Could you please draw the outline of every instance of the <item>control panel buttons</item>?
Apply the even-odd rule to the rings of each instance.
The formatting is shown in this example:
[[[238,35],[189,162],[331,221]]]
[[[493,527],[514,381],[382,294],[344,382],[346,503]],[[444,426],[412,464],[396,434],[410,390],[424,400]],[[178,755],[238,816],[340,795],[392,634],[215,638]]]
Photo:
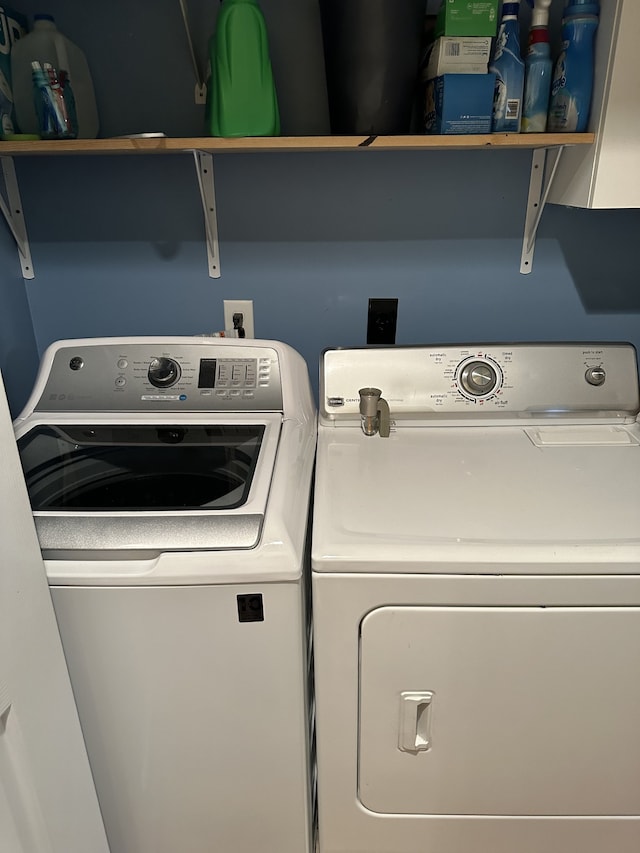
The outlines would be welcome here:
[[[119,388],[125,387],[127,379],[123,376],[120,376],[116,378],[115,382],[115,386]]]
[[[70,359],[69,366],[72,371],[77,371],[83,368],[84,362],[82,358],[78,356],[76,356]]]
[[[117,367],[122,370],[126,369],[128,366],[128,361],[124,358],[120,358],[117,362]]]
[[[592,367],[587,369],[585,376],[586,382],[593,386],[599,386],[603,385],[606,379],[606,371],[601,367]]]
[[[158,357],[152,359],[149,365],[148,372],[148,377],[149,381],[154,387],[163,388],[171,387],[180,379],[181,373],[180,365],[173,359],[164,357]]]

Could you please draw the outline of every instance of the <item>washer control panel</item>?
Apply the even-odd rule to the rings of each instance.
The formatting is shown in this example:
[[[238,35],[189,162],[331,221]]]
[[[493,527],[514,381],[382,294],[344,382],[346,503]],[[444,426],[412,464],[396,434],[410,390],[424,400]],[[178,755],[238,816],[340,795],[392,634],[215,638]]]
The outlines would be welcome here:
[[[631,344],[570,344],[526,344],[471,346],[369,348],[328,350],[324,353],[321,374],[321,414],[334,421],[359,412],[359,388],[376,387],[390,406],[391,416],[506,417],[564,416],[579,413],[599,413],[603,416],[636,414],[640,408],[636,352]]]
[[[47,377],[45,388],[35,409],[42,411],[172,411],[281,411],[283,404],[278,353],[272,348],[247,345],[220,345],[197,342],[172,346],[146,343],[86,344],[60,349],[56,352]]]

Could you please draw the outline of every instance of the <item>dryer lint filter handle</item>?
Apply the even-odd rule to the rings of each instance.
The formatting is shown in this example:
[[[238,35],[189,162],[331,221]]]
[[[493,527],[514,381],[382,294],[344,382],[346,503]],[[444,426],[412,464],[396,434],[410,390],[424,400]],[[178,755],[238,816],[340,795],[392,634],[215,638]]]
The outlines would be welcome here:
[[[382,438],[389,437],[390,431],[390,411],[387,401],[381,397],[381,389],[370,387],[359,389],[360,402],[359,407],[362,429],[365,435],[372,436],[379,433]]]

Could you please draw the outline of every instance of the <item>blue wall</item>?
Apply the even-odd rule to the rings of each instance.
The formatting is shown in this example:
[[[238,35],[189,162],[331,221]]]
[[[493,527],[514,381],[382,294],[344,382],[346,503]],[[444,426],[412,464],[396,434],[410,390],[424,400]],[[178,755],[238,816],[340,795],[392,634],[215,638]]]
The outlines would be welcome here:
[[[368,297],[399,298],[397,343],[499,340],[629,340],[640,347],[640,295],[635,268],[635,244],[640,224],[640,211],[587,211],[548,207],[542,220],[532,274],[520,276],[519,266],[530,157],[529,152],[361,152],[218,155],[215,162],[222,276],[218,281],[207,277],[203,223],[193,164],[187,155],[18,160],[19,177],[32,245],[36,278],[26,285],[39,349],[58,337],[137,334],[190,334],[221,329],[223,298],[253,298],[257,336],[285,340],[303,352],[315,377],[319,353],[326,346],[362,345],[365,341]]]
[[[519,265],[531,154],[527,151],[359,152],[218,155],[215,159],[222,279],[207,276],[203,220],[192,158],[188,155],[117,157],[15,158],[37,275],[26,287],[38,350],[62,336],[194,334],[223,327],[222,301],[226,298],[253,299],[257,336],[284,340],[303,352],[315,382],[321,349],[365,343],[368,297],[399,298],[397,343],[505,340],[630,340],[640,348],[640,291],[635,270],[635,241],[640,230],[640,211],[586,211],[547,207],[541,224],[532,274],[520,276]],[[200,134],[204,109],[193,102],[194,78],[177,2],[169,0],[137,5],[120,0],[101,5],[79,0],[50,0],[61,30],[83,47],[91,62],[104,135],[160,129],[171,135]],[[261,0],[273,32],[274,65],[285,69],[284,59],[309,42],[315,0]],[[1,293],[9,352],[33,346],[27,309],[11,239],[0,233]],[[303,81],[308,88],[286,90],[283,119],[290,125],[302,120],[301,94],[322,113],[322,94],[317,87],[317,52],[308,51],[309,65],[279,79]],[[202,64],[218,3],[190,0],[196,50]],[[15,355],[4,358],[14,399],[19,399],[31,373]],[[15,3],[28,13],[41,8],[40,0]]]

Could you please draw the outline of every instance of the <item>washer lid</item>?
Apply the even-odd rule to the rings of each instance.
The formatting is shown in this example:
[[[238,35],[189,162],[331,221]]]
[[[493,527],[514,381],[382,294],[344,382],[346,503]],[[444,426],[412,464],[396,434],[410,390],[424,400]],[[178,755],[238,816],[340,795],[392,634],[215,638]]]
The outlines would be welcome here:
[[[280,416],[269,417],[260,421],[216,422],[178,420],[165,423],[107,422],[100,420],[79,423],[37,424],[17,440],[42,549],[47,556],[61,556],[69,552],[155,551],[254,548],[259,540],[278,439]]]
[[[359,430],[320,429],[315,496],[313,567],[317,571],[436,572],[454,570],[466,573],[527,573],[542,562],[544,573],[603,572],[603,562],[616,564],[616,572],[640,572],[640,433],[638,425],[555,426],[537,430],[509,427],[436,427],[399,429],[388,438],[367,437]]]

